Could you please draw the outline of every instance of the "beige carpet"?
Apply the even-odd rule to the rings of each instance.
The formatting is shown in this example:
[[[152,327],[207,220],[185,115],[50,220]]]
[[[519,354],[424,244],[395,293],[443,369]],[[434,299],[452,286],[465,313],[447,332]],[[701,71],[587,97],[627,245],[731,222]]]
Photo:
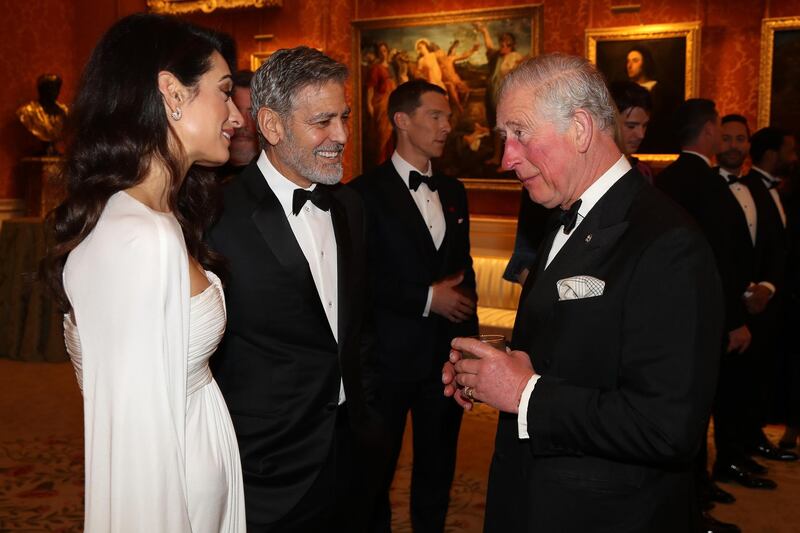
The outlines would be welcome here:
[[[81,400],[70,365],[63,363],[24,363],[0,359],[0,533],[57,531],[67,533],[82,531],[82,445]],[[493,442],[496,414],[482,406],[465,416],[460,440],[456,478],[451,496],[452,500],[446,531],[464,533],[481,532],[488,467]],[[774,492],[753,491],[734,485],[723,485],[739,499],[734,505],[716,507],[713,514],[720,519],[737,523],[745,533],[779,533],[800,532],[800,464],[761,461],[770,466],[770,476],[780,487]],[[392,490],[394,532],[409,533],[408,498],[411,464],[409,430]],[[776,426],[767,428],[768,435],[776,441],[783,429]]]

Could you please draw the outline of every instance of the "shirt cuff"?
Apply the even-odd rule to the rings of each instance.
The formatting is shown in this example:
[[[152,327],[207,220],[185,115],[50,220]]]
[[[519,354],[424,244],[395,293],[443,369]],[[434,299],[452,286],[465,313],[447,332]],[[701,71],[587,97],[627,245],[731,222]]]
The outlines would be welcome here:
[[[520,400],[518,411],[518,435],[520,439],[529,439],[528,429],[527,414],[530,398],[536,384],[541,376],[535,373],[530,379],[523,390]]]
[[[776,287],[770,282],[766,281],[765,281],[758,282],[758,285],[761,285],[767,288],[771,291],[771,297],[772,295],[773,297],[776,292]]]
[[[430,313],[430,309],[432,301],[432,294],[433,290],[432,286],[429,288],[425,307],[422,316],[424,317],[428,317]]]

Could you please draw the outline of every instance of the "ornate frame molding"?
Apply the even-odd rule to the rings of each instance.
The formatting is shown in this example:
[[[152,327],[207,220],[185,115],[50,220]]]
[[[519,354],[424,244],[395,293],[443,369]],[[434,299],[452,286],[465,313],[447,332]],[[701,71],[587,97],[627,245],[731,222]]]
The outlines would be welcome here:
[[[176,15],[199,12],[209,13],[219,9],[228,9],[254,7],[256,8],[267,7],[281,7],[283,4],[283,0],[147,0],[148,9],[152,12]]]
[[[772,90],[772,70],[774,58],[774,37],[776,31],[789,30],[800,30],[800,17],[783,17],[779,18],[767,18],[762,20],[758,93],[757,129],[768,126],[770,122],[770,114]]]

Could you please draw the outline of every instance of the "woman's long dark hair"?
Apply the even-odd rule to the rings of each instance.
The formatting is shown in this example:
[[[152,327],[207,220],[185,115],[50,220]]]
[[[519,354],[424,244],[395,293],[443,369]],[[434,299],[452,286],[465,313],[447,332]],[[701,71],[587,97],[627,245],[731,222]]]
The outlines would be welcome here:
[[[94,228],[110,196],[141,183],[153,161],[163,162],[170,176],[169,206],[182,228],[188,252],[206,268],[219,271],[223,261],[202,240],[203,232],[214,219],[219,205],[216,179],[210,171],[193,166],[183,179],[182,149],[176,137],[170,142],[170,127],[157,83],[159,71],[169,71],[185,86],[192,88],[211,67],[211,56],[215,51],[223,53],[225,44],[218,34],[172,17],[150,14],[136,14],[122,19],[108,30],[95,48],[83,73],[70,121],[70,140],[63,174],[67,184],[67,199],[49,215],[50,243],[47,256],[42,263],[40,273],[54,291],[58,303],[67,312],[71,307],[63,287],[62,274],[67,256]]]

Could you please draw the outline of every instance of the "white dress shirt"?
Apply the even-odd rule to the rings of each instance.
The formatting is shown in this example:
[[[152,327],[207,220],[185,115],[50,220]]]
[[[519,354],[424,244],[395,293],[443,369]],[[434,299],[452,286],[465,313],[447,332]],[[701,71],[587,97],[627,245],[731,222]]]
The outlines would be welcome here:
[[[752,166],[752,169],[760,173],[763,183],[769,188],[769,192],[778,209],[784,229],[786,226],[786,215],[777,189],[775,186],[780,183],[781,180],[762,169],[756,166]]]
[[[432,176],[432,167],[429,160],[427,169],[423,172],[414,167],[395,151],[391,159],[395,169],[404,182],[422,217],[430,233],[434,245],[437,250],[441,247],[446,231],[446,224],[443,210],[439,196],[438,191],[431,191],[426,184],[422,183],[416,191],[409,189],[409,175],[411,171],[416,171],[426,176]],[[429,287],[426,303],[422,316],[429,316],[432,297],[432,287]]]
[[[550,250],[545,268],[549,266],[554,257],[558,254],[570,237],[576,233],[576,229],[591,210],[610,188],[632,168],[624,154],[620,159],[595,181],[580,197],[581,202],[575,227],[569,234],[564,233],[562,226],[557,232]],[[518,434],[521,439],[529,438],[527,427],[527,414],[530,398],[540,375],[535,374],[530,379],[523,391],[520,400],[518,412]]]
[[[295,189],[300,188],[277,171],[263,150],[257,162],[258,167],[270,188],[276,196],[286,216],[292,231],[307,261],[318,293],[334,338],[338,342],[338,297],[337,246],[330,212],[321,210],[309,200],[297,215],[292,214],[292,202]],[[345,396],[343,383],[340,379],[339,405],[345,402]],[[313,184],[306,190],[313,190],[317,184]]]
[[[746,186],[738,182],[732,184],[728,184],[728,178],[734,174],[732,173],[721,167],[719,167],[719,174],[729,186],[730,191],[732,192],[744,213],[753,245],[756,243],[757,223],[757,209],[750,191]]]

